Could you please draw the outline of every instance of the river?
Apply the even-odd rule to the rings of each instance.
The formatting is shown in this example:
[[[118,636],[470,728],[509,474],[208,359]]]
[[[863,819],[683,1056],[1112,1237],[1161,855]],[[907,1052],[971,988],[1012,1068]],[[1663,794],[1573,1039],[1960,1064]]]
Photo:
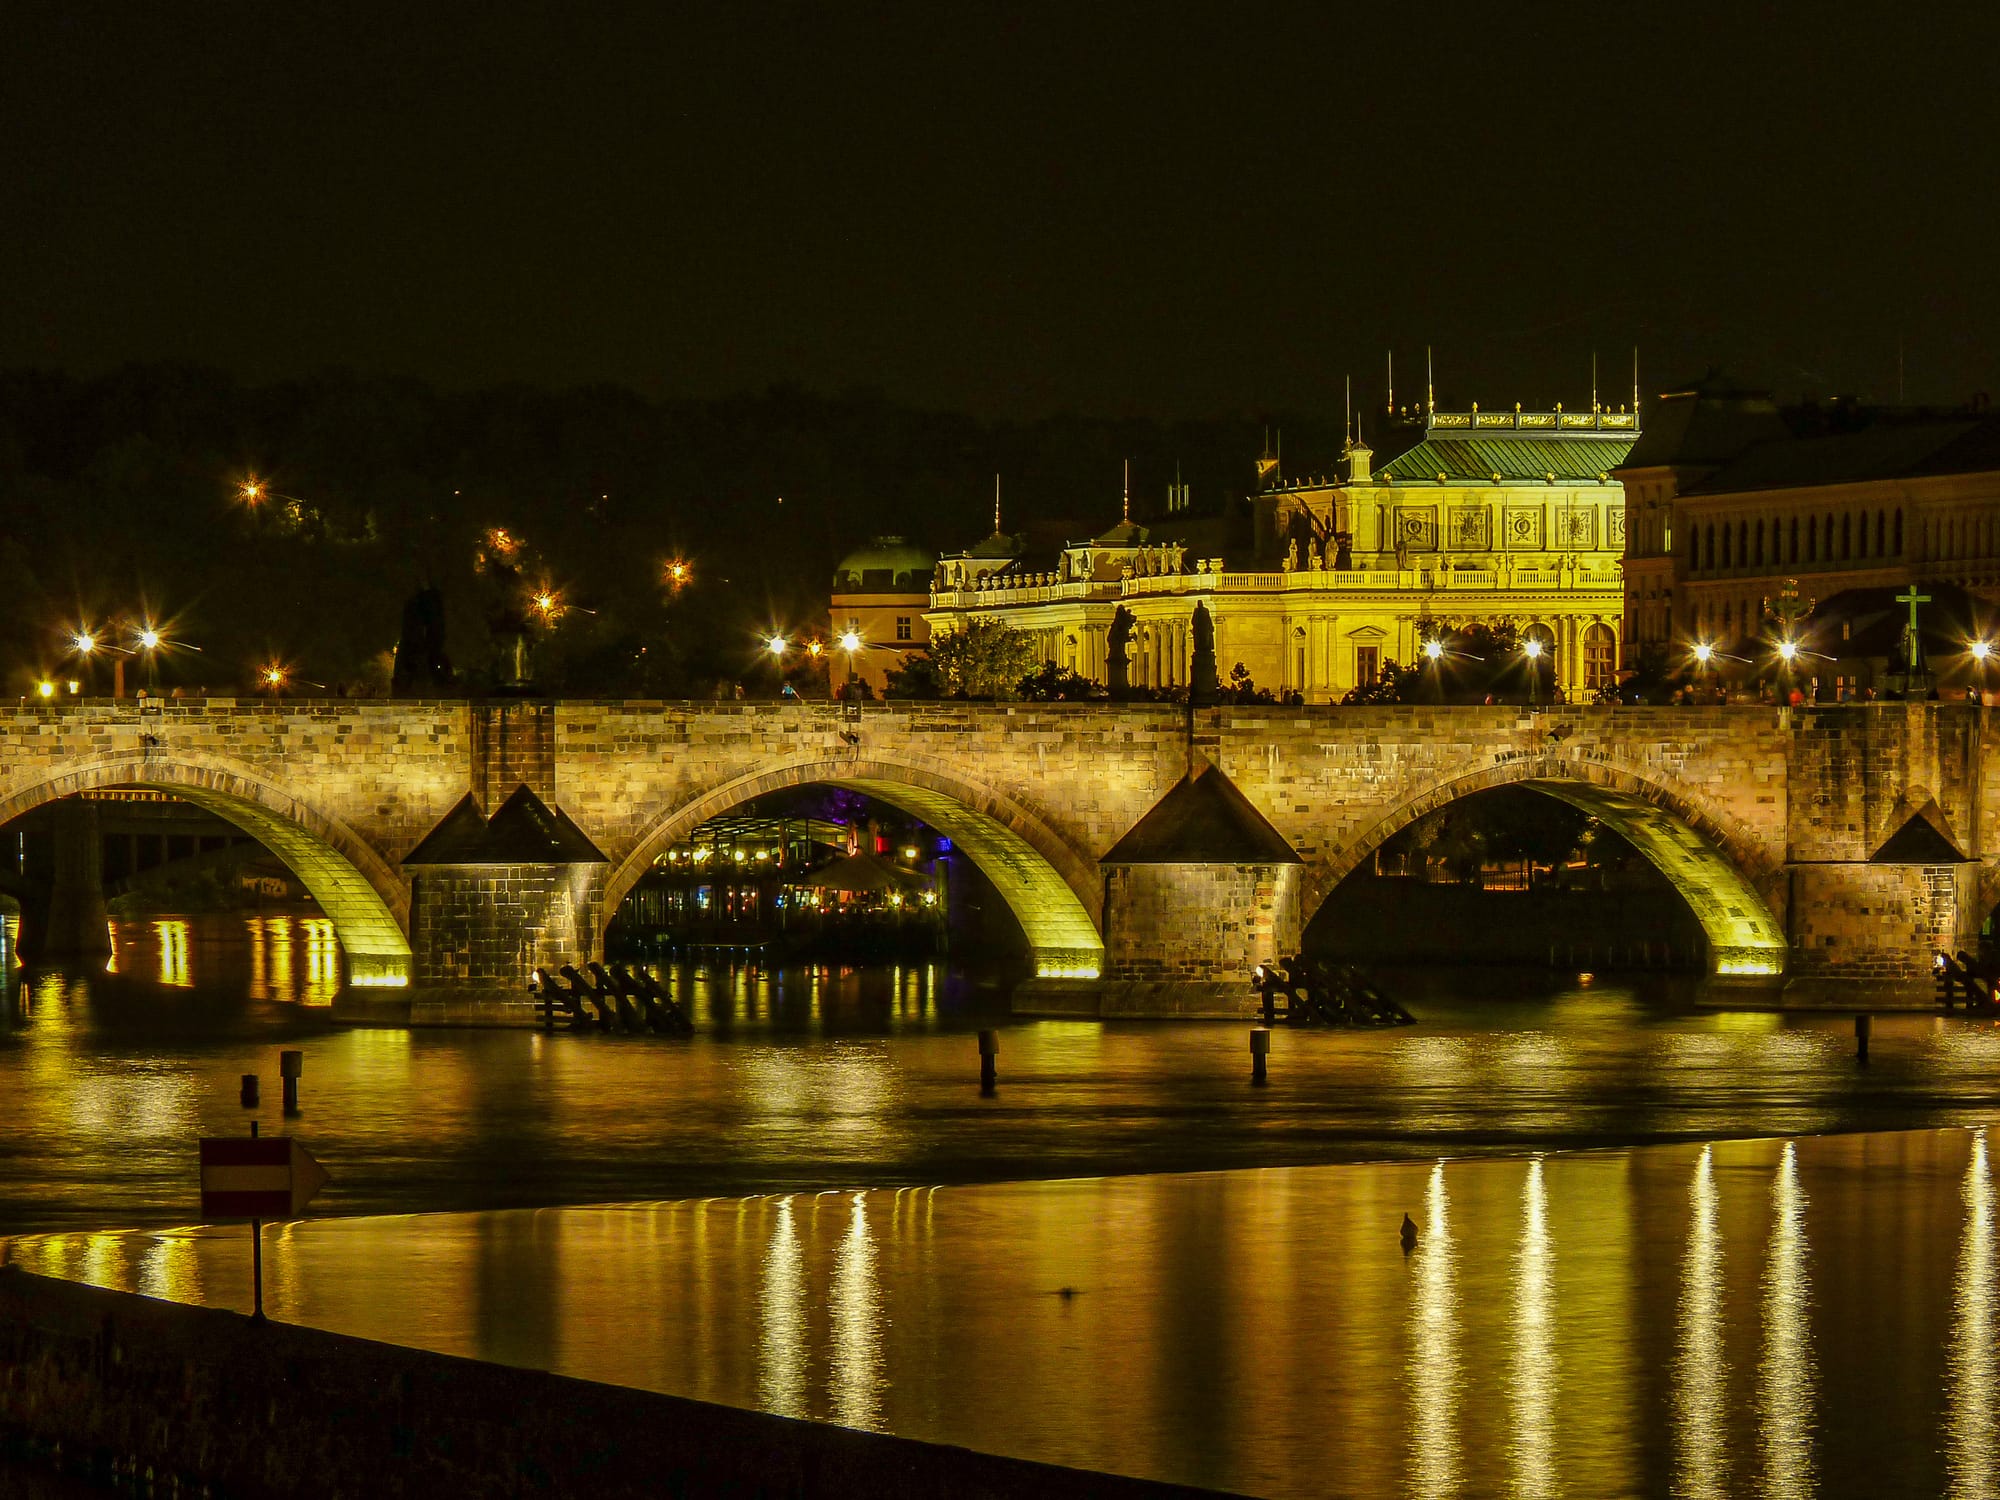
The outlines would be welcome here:
[[[326,1018],[335,968],[303,918],[173,918],[121,926],[110,971],[14,970],[0,1028],[0,1227],[22,1264],[115,1286],[237,1307],[246,1301],[244,1228],[178,1228],[197,1218],[194,1143],[203,1134],[296,1133],[334,1173],[309,1222],[268,1231],[273,1314],[371,1336],[1039,1458],[1272,1494],[1995,1494],[1996,1315],[1989,1129],[2000,1121],[2000,1027],[1922,1013],[1878,1017],[1870,1063],[1858,1064],[1846,1017],[1705,1012],[1685,982],[1506,970],[1382,973],[1422,1024],[1380,1033],[1280,1032],[1266,1089],[1250,1086],[1245,1025],[1012,1021],[997,977],[936,965],[881,970],[686,968],[668,976],[697,1019],[696,1037],[339,1029]],[[279,1108],[277,1052],[304,1050],[304,1111],[288,1121]],[[975,1030],[1000,1029],[1000,1089],[980,1098]],[[238,1104],[242,1072],[264,1080],[258,1108]],[[1405,1211],[1420,1228],[1407,1259],[1395,1234]]]

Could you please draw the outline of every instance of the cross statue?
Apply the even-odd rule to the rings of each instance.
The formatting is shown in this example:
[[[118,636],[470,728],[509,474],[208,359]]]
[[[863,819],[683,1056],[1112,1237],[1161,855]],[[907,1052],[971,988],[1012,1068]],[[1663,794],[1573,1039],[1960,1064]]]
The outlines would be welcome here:
[[[1919,606],[1931,602],[1931,597],[1918,592],[1916,584],[1912,582],[1905,593],[1894,596],[1894,602],[1908,605],[1909,617],[1907,624],[1905,690],[1921,669],[1920,664]]]

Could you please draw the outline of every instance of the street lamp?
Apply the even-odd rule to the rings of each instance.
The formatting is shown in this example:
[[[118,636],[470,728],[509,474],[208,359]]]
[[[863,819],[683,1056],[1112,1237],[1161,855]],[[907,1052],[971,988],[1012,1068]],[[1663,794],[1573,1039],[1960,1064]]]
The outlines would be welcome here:
[[[1530,635],[1522,643],[1521,649],[1528,662],[1529,684],[1529,706],[1534,707],[1538,701],[1539,679],[1539,662],[1543,649],[1541,639]]]

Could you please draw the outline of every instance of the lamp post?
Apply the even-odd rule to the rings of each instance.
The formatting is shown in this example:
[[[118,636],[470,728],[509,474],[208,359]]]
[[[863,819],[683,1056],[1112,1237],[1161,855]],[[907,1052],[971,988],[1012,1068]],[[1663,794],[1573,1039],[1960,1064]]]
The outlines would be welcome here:
[[[782,698],[784,686],[784,658],[788,643],[782,634],[774,633],[765,640],[766,649],[771,659],[779,694]]]
[[[862,639],[855,630],[850,629],[840,636],[838,644],[845,654],[847,663],[847,674],[844,699],[852,704],[856,699],[857,664],[856,658],[863,645]]]
[[[1537,706],[1539,695],[1539,660],[1544,649],[1540,639],[1531,635],[1522,641],[1521,649],[1528,663],[1529,687],[1529,704],[1531,708]]]
[[[1423,655],[1427,658],[1428,672],[1431,681],[1433,702],[1442,703],[1442,659],[1444,655],[1444,646],[1440,640],[1434,637],[1425,641],[1422,646]]]
[[[1992,653],[1992,645],[1984,639],[1975,639],[1968,645],[1968,652],[1974,664],[1975,684],[1973,689],[1974,701],[1984,703],[1986,694],[1987,665]]]

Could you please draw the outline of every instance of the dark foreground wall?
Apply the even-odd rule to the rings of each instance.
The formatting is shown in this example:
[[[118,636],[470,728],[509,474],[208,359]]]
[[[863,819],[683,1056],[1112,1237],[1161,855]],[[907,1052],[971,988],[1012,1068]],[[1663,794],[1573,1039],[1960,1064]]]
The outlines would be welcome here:
[[[596,1500],[665,1496],[1152,1497],[1198,1493],[415,1351],[282,1324],[254,1325],[240,1314],[195,1308],[33,1276],[0,1267],[0,1429],[17,1451],[59,1440],[70,1463],[91,1455],[182,1479],[209,1484],[217,1497],[479,1497],[576,1496]]]

